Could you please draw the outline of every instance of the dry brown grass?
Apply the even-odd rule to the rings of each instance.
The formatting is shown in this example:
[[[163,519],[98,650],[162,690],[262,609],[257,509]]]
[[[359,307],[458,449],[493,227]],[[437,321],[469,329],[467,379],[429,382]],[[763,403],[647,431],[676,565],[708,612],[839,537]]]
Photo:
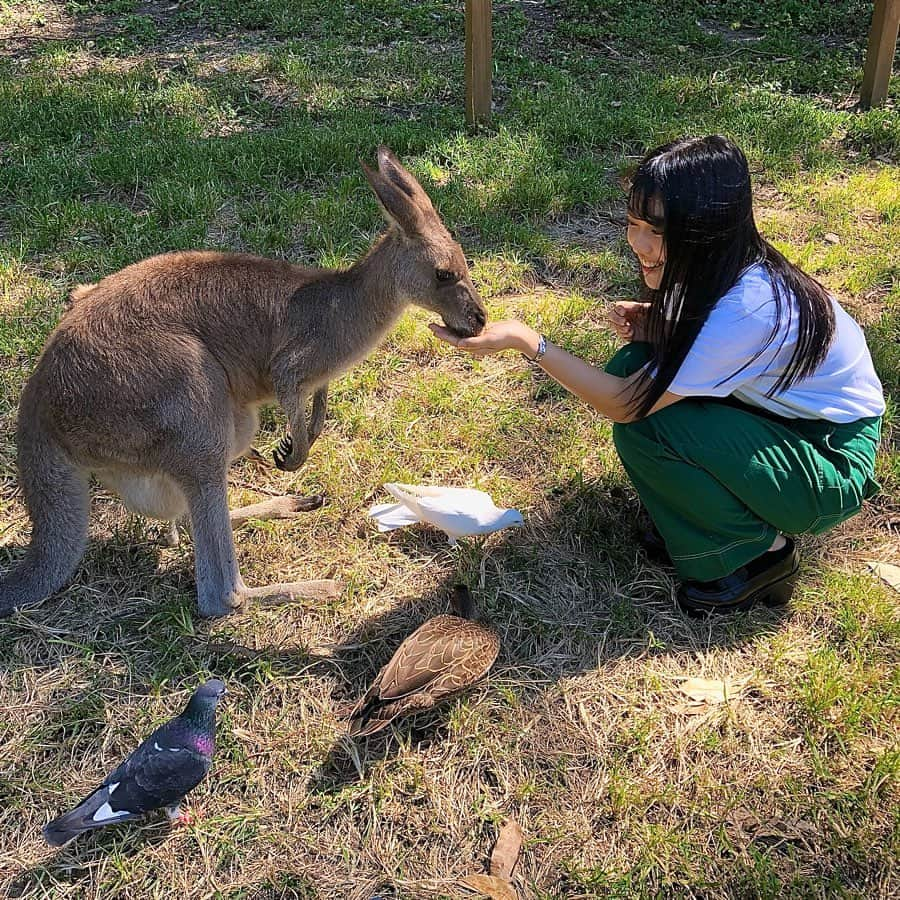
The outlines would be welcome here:
[[[43,605],[0,623],[0,895],[25,898],[427,899],[464,896],[458,878],[484,870],[502,818],[516,818],[526,838],[514,881],[522,899],[898,897],[898,597],[866,570],[865,560],[900,560],[896,437],[887,436],[879,465],[888,489],[858,517],[824,538],[803,538],[803,580],[791,609],[711,623],[689,621],[675,609],[672,573],[648,563],[631,536],[638,505],[615,456],[609,425],[511,355],[478,363],[435,344],[421,314],[410,314],[375,355],[333,386],[329,421],[304,470],[292,476],[242,460],[231,471],[231,500],[236,506],[286,492],[327,494],[325,507],[292,520],[246,526],[235,537],[242,571],[249,584],[335,576],[346,584],[337,602],[258,608],[212,624],[196,617],[190,540],[174,550],[109,495],[95,495],[90,549],[70,586]],[[30,61],[55,41],[70,42],[42,62],[54,78],[78,76],[84,96],[114,104],[91,80],[149,72],[141,98],[161,128],[178,112],[197,127],[171,157],[183,167],[167,184],[122,176],[116,151],[147,153],[124,134],[134,125],[93,123],[113,173],[92,176],[72,205],[110,202],[138,215],[168,206],[179,226],[178,193],[195,191],[192,146],[251,133],[283,174],[228,188],[198,222],[197,241],[255,250],[271,192],[309,194],[310,215],[296,213],[277,252],[304,261],[341,261],[360,234],[336,227],[375,208],[350,190],[329,210],[344,163],[311,168],[290,157],[294,142],[314,141],[320,120],[265,134],[285,108],[330,113],[339,127],[343,109],[370,104],[387,111],[378,126],[422,114],[446,123],[444,72],[383,72],[414,52],[388,24],[372,57],[324,51],[335,70],[292,73],[266,53],[284,41],[266,32],[233,29],[221,3],[199,24],[184,26],[167,14],[168,2],[141,3],[136,10],[158,28],[157,41],[144,45],[139,21],[124,52],[87,43],[124,35],[117,18],[61,2],[0,3],[0,31],[13,82],[44,88]],[[597,363],[613,352],[603,308],[631,278],[615,207],[602,203],[536,215],[531,168],[558,162],[527,125],[504,146],[502,133],[434,142],[434,181],[462,211],[456,224],[494,317],[520,314]],[[897,234],[892,167],[847,166],[858,180],[800,172],[775,184],[758,178],[763,226],[868,322],[890,312],[897,288],[883,277]],[[0,219],[0,569],[19,559],[30,528],[15,486],[14,411],[21,387],[73,281],[105,271],[104,240],[75,215],[41,244],[41,207],[27,207],[32,176],[21,170],[17,200],[30,211],[22,231],[42,249],[17,252],[17,238]],[[84,795],[208,674],[224,678],[229,688],[219,719],[219,749],[210,777],[187,800],[198,822],[173,831],[159,818],[98,833],[55,851],[42,843],[40,826]],[[489,677],[465,697],[366,742],[348,743],[340,716],[409,631],[446,607],[450,584],[463,579],[502,638],[502,652]],[[417,528],[380,536],[364,514],[387,480],[478,485],[526,514],[526,526],[451,550],[439,533]],[[570,65],[632,78],[641,48],[578,45],[554,34],[560,8],[531,2],[522,14],[535,25],[522,44],[570,80]],[[685,677],[730,680],[740,688],[727,704],[690,704],[680,689]],[[621,147],[617,122],[598,114],[597,146]],[[272,447],[284,426],[280,413],[267,414],[257,446]],[[119,219],[113,243],[139,240],[140,220]],[[509,221],[469,221],[494,203],[510,205]],[[590,153],[577,149],[568,188],[574,195]],[[515,212],[516,189],[531,203],[529,231]],[[363,120],[353,138],[366,147],[380,139]],[[19,165],[28,155],[7,142],[0,154]],[[426,85],[425,99],[395,89],[399,82]],[[501,106],[516,93],[510,81],[497,87]],[[414,146],[430,142],[412,129],[398,133]],[[486,145],[497,171],[477,171]],[[523,73],[544,91],[549,72]],[[629,142],[646,127],[628,121]],[[289,62],[307,59],[294,43]]]

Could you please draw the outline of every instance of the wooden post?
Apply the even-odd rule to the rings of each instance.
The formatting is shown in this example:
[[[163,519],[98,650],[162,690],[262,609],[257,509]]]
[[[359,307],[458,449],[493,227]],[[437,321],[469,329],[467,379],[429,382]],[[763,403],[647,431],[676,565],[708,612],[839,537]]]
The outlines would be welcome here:
[[[875,0],[874,8],[866,56],[864,74],[860,95],[860,105],[865,109],[879,105],[886,99],[900,23],[900,0]]]
[[[466,101],[466,120],[471,125],[489,122],[491,115],[492,85],[492,51],[491,0],[466,0],[466,36],[465,59]]]

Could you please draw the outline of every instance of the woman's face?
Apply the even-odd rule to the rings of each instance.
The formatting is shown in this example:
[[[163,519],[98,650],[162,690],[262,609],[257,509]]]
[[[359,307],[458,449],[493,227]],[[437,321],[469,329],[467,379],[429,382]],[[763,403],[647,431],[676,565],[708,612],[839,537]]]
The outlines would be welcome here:
[[[627,239],[632,249],[638,258],[640,264],[642,276],[647,287],[654,290],[660,288],[665,262],[665,248],[662,232],[658,225],[635,217],[629,213],[627,219]]]

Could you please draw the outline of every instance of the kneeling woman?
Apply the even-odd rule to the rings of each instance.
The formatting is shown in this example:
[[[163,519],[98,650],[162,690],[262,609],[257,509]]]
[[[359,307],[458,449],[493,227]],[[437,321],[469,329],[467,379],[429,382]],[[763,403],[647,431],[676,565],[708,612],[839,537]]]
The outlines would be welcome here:
[[[824,532],[858,512],[864,499],[879,489],[872,477],[885,399],[861,329],[820,284],[793,265],[758,234],[753,215],[749,168],[741,150],[722,136],[680,139],[652,151],[638,167],[629,196],[627,237],[639,260],[650,301],[618,304],[610,316],[614,329],[629,341],[601,371],[557,347],[519,320],[496,321],[477,337],[462,339],[434,324],[435,335],[478,356],[509,349],[522,352],[564,386],[614,422],[614,439],[621,461],[656,526],[643,537],[647,549],[668,554],[682,582],[677,600],[684,611],[703,614],[749,608],[756,602],[783,604],[790,598],[800,560],[791,534]]]

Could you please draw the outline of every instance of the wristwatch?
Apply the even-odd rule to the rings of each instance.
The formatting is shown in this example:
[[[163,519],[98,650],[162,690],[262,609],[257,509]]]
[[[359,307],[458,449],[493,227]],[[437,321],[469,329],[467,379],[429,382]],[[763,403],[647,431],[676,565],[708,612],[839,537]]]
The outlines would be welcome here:
[[[542,333],[539,337],[538,347],[535,355],[531,357],[523,353],[523,357],[530,363],[535,364],[539,364],[546,352],[547,346],[547,341],[545,336]]]

